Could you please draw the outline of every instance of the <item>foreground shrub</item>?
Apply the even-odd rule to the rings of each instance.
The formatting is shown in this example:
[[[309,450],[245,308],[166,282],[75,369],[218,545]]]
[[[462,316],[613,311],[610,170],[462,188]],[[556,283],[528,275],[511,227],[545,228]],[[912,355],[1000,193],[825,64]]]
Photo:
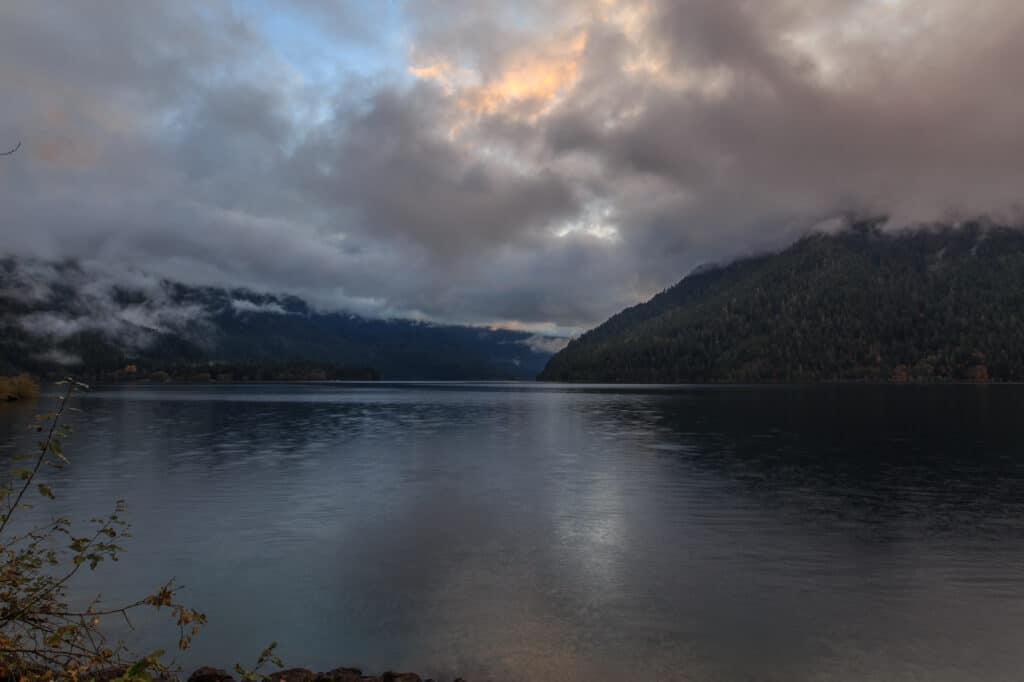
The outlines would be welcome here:
[[[31,428],[41,436],[34,450],[15,457],[14,469],[0,487],[0,676],[9,679],[109,679],[114,668],[121,679],[140,680],[170,672],[163,662],[164,651],[155,651],[143,656],[132,655],[122,641],[110,641],[107,624],[110,618],[124,619],[130,626],[129,613],[147,608],[171,613],[179,632],[177,648],[185,650],[206,619],[205,615],[180,603],[172,580],[150,595],[125,604],[105,605],[97,598],[81,603],[71,603],[69,591],[77,574],[97,569],[105,560],[117,560],[123,551],[122,539],[126,537],[127,522],[122,518],[123,500],[112,504],[113,511],[108,516],[89,520],[89,529],[79,530],[70,519],[59,517],[28,522],[21,513],[32,507],[32,501],[49,501],[57,494],[43,473],[69,464],[62,446],[71,429],[62,422],[74,391],[85,386],[69,379],[54,412],[39,416]],[[37,385],[25,376],[11,380],[19,392],[38,390]]]
[[[39,387],[36,381],[28,374],[23,373],[12,377],[0,377],[0,401],[5,401],[35,398],[39,396]]]

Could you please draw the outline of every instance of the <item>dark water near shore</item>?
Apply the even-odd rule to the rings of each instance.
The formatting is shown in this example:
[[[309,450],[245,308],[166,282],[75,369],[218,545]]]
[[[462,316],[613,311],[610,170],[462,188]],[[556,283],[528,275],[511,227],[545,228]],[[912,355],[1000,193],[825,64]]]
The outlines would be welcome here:
[[[277,639],[286,663],[316,668],[361,664],[370,670],[397,668],[476,680],[583,680],[612,679],[900,681],[1020,680],[1024,670],[1024,387],[612,388],[509,384],[129,387],[91,392],[78,399],[84,413],[68,446],[74,465],[58,477],[55,510],[78,516],[106,511],[125,497],[135,536],[124,559],[99,575],[106,597],[134,596],[174,575],[188,587],[188,600],[206,610],[211,621],[184,662],[230,665],[253,659],[265,643]],[[32,411],[21,407],[0,410],[0,432],[6,445]],[[145,622],[138,636],[154,636]]]

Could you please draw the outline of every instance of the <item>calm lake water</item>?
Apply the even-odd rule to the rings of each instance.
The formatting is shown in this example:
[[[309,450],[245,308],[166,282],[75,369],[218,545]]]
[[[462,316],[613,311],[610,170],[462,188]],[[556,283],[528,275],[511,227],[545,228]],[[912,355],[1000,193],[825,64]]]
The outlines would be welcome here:
[[[537,384],[349,384],[96,389],[75,399],[83,410],[67,448],[73,464],[55,480],[59,500],[45,509],[81,517],[109,510],[124,497],[135,535],[122,562],[102,568],[81,590],[102,586],[105,597],[136,596],[174,575],[187,586],[187,601],[205,609],[211,619],[184,664],[250,662],[274,639],[287,664],[323,669],[340,665],[409,669],[446,678],[458,673],[472,680],[754,680],[903,681],[1021,680],[1024,669],[1024,387],[571,387]],[[6,454],[34,409],[21,406],[0,411]],[[136,637],[153,639],[156,627],[143,620]]]

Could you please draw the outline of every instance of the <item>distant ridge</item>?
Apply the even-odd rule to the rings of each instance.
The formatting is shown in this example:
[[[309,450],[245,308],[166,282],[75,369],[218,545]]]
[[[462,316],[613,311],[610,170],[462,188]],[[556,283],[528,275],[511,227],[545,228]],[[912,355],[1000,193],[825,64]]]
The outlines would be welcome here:
[[[0,375],[28,371],[44,374],[72,372],[79,376],[108,377],[130,365],[139,377],[170,369],[172,374],[202,376],[206,365],[233,365],[232,375],[292,376],[298,368],[326,376],[372,375],[387,379],[533,379],[549,358],[552,339],[527,332],[430,323],[402,319],[380,320],[351,314],[318,311],[297,297],[256,293],[242,289],[219,289],[158,280],[127,284],[115,280],[105,281],[76,264],[20,261],[0,258]],[[264,366],[269,372],[253,371],[252,366]]]
[[[780,253],[739,260],[726,266],[698,269],[674,286],[642,304],[627,309],[572,342],[550,360],[538,378],[551,381],[594,382],[793,382],[866,381],[879,382],[1024,381],[1024,230],[974,223],[955,228],[944,226],[889,232],[872,223],[862,223],[835,234],[807,236]]]

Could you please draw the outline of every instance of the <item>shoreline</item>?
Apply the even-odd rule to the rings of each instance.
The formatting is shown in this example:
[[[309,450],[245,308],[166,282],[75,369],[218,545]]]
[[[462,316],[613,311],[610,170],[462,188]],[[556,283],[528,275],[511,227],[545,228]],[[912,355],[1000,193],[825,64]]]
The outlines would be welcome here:
[[[364,674],[363,669],[352,667],[338,667],[322,673],[303,668],[294,668],[284,669],[265,674],[261,677],[268,682],[441,682],[433,678],[425,678],[415,673],[387,671],[377,675]],[[187,678],[187,682],[235,682],[235,676],[224,670],[205,666],[197,669]],[[451,682],[467,682],[464,678],[456,677]]]

